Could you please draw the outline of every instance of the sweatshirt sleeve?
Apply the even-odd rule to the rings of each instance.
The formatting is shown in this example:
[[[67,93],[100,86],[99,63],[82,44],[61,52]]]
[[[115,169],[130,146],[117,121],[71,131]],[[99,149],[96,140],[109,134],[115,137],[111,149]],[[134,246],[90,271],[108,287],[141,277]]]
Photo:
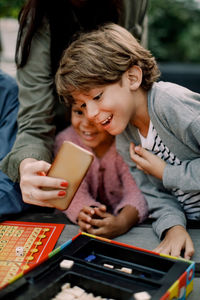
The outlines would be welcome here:
[[[153,101],[149,102],[149,107],[152,121],[163,142],[176,157],[181,161],[181,165],[173,165],[167,164],[167,165],[164,171],[163,182],[164,187],[168,189],[180,189],[184,192],[199,192],[200,190],[199,186],[200,168],[200,117],[199,113],[200,109],[200,94],[192,91],[186,88],[172,83],[161,82],[153,89],[152,96]]]
[[[51,162],[53,149],[55,125],[54,124],[55,103],[59,100],[55,99],[54,88],[54,80],[51,72],[50,55],[50,41],[49,28],[47,23],[44,23],[44,25],[35,35],[32,41],[30,53],[27,63],[24,67],[17,70],[17,79],[19,90],[19,102],[20,104],[18,116],[18,131],[15,143],[10,153],[7,155],[2,164],[2,170],[14,181],[19,181],[19,166],[22,160],[26,158],[33,158],[46,161]]]
[[[139,222],[140,223],[145,220],[148,214],[148,208],[146,200],[137,186],[135,181],[132,176],[129,169],[128,165],[125,163],[120,155],[118,155],[118,168],[123,188],[123,197],[119,203],[116,207],[114,211],[114,214],[118,213],[121,209],[127,205],[130,205],[136,208],[138,212]]]
[[[182,161],[181,165],[176,166],[167,164],[164,171],[163,178],[163,183],[166,188],[170,189],[177,188],[184,192],[199,192],[200,190],[199,182],[200,174],[200,120],[200,116],[196,116],[198,117],[192,119],[189,125],[184,131],[184,136],[183,138],[184,144],[193,149],[193,154],[196,153],[196,157],[192,157],[192,150],[189,158]],[[189,117],[189,113],[187,116]]]
[[[89,186],[88,177],[86,176],[75,195],[71,203],[67,209],[62,212],[66,214],[66,215],[73,223],[77,223],[77,219],[80,211],[84,206],[99,206],[100,204],[99,202],[95,201],[95,200],[91,195],[89,191]]]
[[[147,201],[149,209],[149,213],[151,217],[154,221],[153,224],[153,228],[156,233],[161,240],[164,232],[174,226],[179,225],[186,227],[186,219],[185,214],[182,208],[176,198],[176,197],[162,187],[159,188],[159,184],[157,179],[150,175],[146,175],[135,167],[131,167],[131,172]],[[155,184],[151,184],[154,180]]]

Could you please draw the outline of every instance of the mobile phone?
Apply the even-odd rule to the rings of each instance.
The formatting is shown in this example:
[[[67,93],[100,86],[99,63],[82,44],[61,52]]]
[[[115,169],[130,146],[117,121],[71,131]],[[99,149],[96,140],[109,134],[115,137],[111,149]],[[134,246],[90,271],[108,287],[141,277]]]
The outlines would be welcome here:
[[[58,199],[54,199],[48,200],[48,204],[49,203],[53,204],[55,208],[62,210],[67,209],[80,185],[86,174],[93,160],[94,156],[92,153],[81,147],[73,143],[68,141],[64,141],[59,150],[52,164],[52,165],[47,174],[47,176],[64,179],[69,183],[68,187],[66,191],[66,196],[62,198]]]

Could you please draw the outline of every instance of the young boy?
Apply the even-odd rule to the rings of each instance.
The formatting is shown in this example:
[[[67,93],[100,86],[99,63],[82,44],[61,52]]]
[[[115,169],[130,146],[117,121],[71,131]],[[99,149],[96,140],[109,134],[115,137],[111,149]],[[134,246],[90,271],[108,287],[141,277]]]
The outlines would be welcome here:
[[[77,106],[83,108],[88,118],[103,128],[111,134],[117,135],[117,148],[129,165],[133,176],[138,186],[144,194],[149,206],[151,217],[155,219],[153,227],[159,238],[163,240],[156,250],[168,254],[179,256],[182,250],[185,250],[184,257],[189,259],[195,251],[190,237],[185,229],[186,223],[184,197],[177,196],[175,189],[177,189],[177,193],[200,193],[199,183],[200,167],[200,120],[199,116],[200,106],[200,95],[174,84],[162,82],[156,83],[160,73],[154,58],[148,50],[144,49],[128,31],[117,25],[108,24],[95,31],[81,36],[78,40],[72,43],[69,48],[65,51],[58,70],[56,78],[58,92],[66,101],[75,102]],[[164,169],[163,181],[141,170],[141,166],[137,162],[134,153],[134,146],[140,145],[158,154],[164,150],[164,158],[168,164]],[[200,219],[199,195],[195,216]],[[130,143],[134,144],[129,152]],[[186,216],[193,218],[192,214]],[[138,148],[135,149],[137,155]]]
[[[144,220],[148,213],[148,209],[144,197],[140,191],[131,175],[128,167],[116,150],[115,143],[115,138],[102,128],[102,126],[94,123],[86,118],[84,110],[72,103],[71,114],[71,121],[72,125],[59,133],[56,138],[55,147],[55,154],[66,139],[94,153],[94,159],[91,166],[70,205],[65,212],[63,211],[72,222],[76,223],[80,226],[80,230],[93,234],[109,238],[113,238],[126,232],[134,225]]]

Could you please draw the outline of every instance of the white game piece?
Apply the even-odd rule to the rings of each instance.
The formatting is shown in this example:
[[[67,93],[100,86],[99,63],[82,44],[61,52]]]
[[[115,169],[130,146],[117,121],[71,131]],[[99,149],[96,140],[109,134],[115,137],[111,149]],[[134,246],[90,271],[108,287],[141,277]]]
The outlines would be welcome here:
[[[74,300],[75,298],[73,295],[69,294],[59,295],[59,293],[56,297],[56,300]]]
[[[132,274],[132,269],[126,267],[122,267],[120,270],[123,272],[127,273]]]
[[[64,269],[69,269],[73,266],[74,262],[73,260],[64,260],[60,263],[60,267]]]
[[[89,295],[85,292],[80,296],[79,300],[88,300],[87,296]]]
[[[112,265],[104,263],[104,265],[102,266],[113,269],[115,267]]]
[[[74,286],[71,290],[71,294],[72,294],[77,298],[79,298],[85,291],[81,288],[77,286]]]
[[[65,290],[71,288],[71,284],[70,283],[66,283],[61,286],[61,290]]]
[[[88,293],[87,296],[87,300],[93,300],[94,298],[94,297],[93,293]]]
[[[134,295],[133,295],[135,300],[150,300],[151,299],[151,295],[147,292],[146,291],[142,292],[134,293]]]
[[[24,248],[22,247],[16,247],[16,255],[19,256],[23,256],[24,254]]]

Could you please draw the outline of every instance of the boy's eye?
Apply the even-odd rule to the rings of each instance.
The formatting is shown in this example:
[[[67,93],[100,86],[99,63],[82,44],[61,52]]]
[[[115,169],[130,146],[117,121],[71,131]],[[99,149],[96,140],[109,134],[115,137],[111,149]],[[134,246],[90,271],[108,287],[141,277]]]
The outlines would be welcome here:
[[[93,96],[93,100],[100,100],[101,96],[102,96],[103,92],[100,93],[94,97]]]

